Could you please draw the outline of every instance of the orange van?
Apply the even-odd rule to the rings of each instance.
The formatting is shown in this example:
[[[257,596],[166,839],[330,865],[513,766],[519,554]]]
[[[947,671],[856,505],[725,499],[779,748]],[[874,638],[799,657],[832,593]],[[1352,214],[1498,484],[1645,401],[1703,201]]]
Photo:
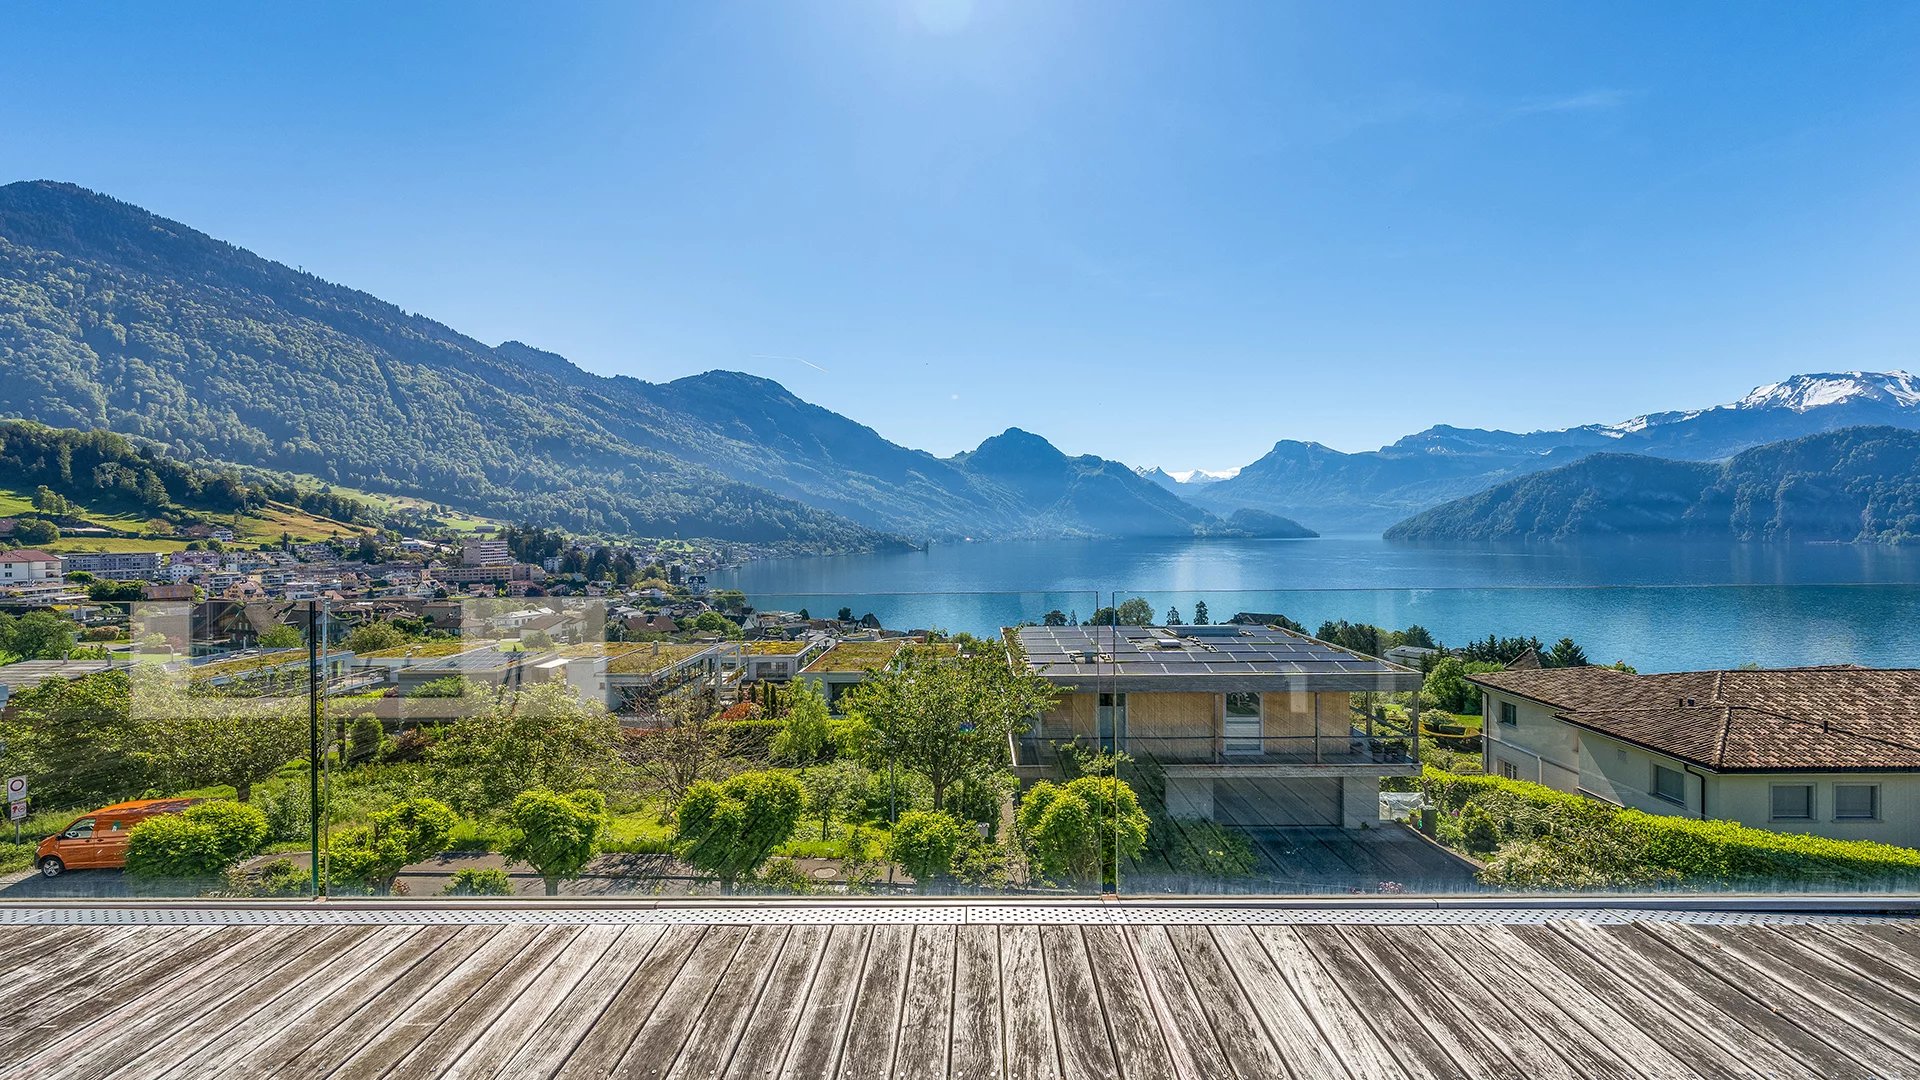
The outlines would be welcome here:
[[[106,806],[76,819],[60,833],[45,838],[36,849],[37,866],[44,877],[52,878],[69,869],[124,868],[126,859],[128,834],[134,825],[153,816],[179,812],[202,800],[186,798],[127,801]]]

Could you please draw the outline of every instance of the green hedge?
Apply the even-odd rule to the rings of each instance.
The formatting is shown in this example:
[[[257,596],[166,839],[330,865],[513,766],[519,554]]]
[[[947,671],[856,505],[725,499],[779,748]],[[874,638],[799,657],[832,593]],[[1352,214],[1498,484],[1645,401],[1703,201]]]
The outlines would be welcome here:
[[[1494,883],[1516,886],[1662,884],[1776,887],[1782,884],[1878,885],[1920,882],[1920,851],[1871,841],[1846,841],[1806,834],[1774,832],[1729,822],[1653,814],[1618,807],[1532,783],[1487,776],[1458,775],[1428,768],[1421,779],[1426,798],[1454,820],[1442,837],[1478,851],[1493,851],[1483,878]]]

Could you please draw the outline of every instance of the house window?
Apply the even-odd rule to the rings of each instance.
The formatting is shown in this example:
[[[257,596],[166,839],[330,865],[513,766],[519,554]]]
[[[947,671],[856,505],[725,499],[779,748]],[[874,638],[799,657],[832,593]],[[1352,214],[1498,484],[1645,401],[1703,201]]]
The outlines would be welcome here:
[[[1519,780],[1518,768],[1513,762],[1502,760],[1499,763],[1499,774],[1503,779],[1515,780]]]
[[[1114,749],[1126,740],[1126,719],[1127,697],[1126,693],[1100,693],[1098,697],[1096,716],[1097,736],[1102,747],[1109,750]]]
[[[1776,784],[1771,787],[1771,819],[1778,821],[1798,821],[1811,820],[1813,816],[1814,787],[1810,784]]]
[[[1654,763],[1652,767],[1653,778],[1651,792],[1657,798],[1683,806],[1686,805],[1684,774],[1680,771]]]
[[[1264,751],[1260,694],[1250,692],[1236,692],[1224,694],[1224,752],[1231,754],[1258,754]]]
[[[1501,724],[1517,726],[1517,706],[1511,702],[1501,701],[1499,705],[1499,720]]]
[[[1836,784],[1834,788],[1834,817],[1835,821],[1850,820],[1877,820],[1879,816],[1879,784]]]

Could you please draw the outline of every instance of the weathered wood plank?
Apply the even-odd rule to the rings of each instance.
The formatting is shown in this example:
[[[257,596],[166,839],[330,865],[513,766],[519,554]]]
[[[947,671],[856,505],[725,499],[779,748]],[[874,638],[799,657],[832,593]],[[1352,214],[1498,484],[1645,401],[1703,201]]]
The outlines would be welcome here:
[[[74,1000],[87,1000],[92,1019],[101,1017],[209,954],[225,947],[225,942],[212,927],[166,928],[145,938],[145,947],[36,992],[17,993],[8,985],[8,999],[20,1003],[0,1017],[0,1061],[12,1061],[53,1039],[73,1033],[78,1024],[71,1011]]]
[[[833,926],[811,983],[780,1074],[793,1080],[814,1080],[835,1075],[859,985],[872,927],[855,925]]]
[[[18,995],[17,1000],[30,1000],[50,988],[66,984],[85,972],[111,963],[142,948],[154,928],[136,927],[95,928],[93,933],[64,938],[60,945],[42,950],[28,947],[22,951],[26,961],[10,973],[5,983],[9,996]]]
[[[1815,949],[1836,962],[1852,965],[1871,977],[1884,980],[1909,1000],[1920,1001],[1920,955],[1909,956],[1896,949],[1883,948],[1881,938],[1862,932],[1886,929],[1881,927],[1847,927],[1828,925],[1812,925],[1805,928],[1808,932],[1795,935],[1793,941],[1803,947]]]
[[[526,926],[495,927],[496,933],[458,965],[445,972],[410,1003],[396,1011],[386,1025],[338,1064],[336,1072],[349,1076],[377,1075],[391,1063],[403,1061],[430,1038],[454,1012],[485,987],[503,978],[506,968],[535,945],[542,928]],[[448,1059],[455,1058],[462,1047],[454,1048]]]
[[[1290,1074],[1303,1080],[1322,1077],[1339,1078],[1353,1075],[1344,1058],[1317,1026],[1305,1002],[1295,992],[1250,927],[1242,925],[1220,925],[1208,931],[1240,988],[1251,1004]]]
[[[1181,964],[1194,995],[1232,1075],[1247,1078],[1285,1078],[1288,1074],[1280,1055],[1270,1039],[1251,1000],[1245,994],[1212,937],[1204,927],[1177,925],[1164,927],[1168,947]]]
[[[571,927],[541,927],[495,974],[479,982],[464,999],[453,1004],[427,1036],[391,1066],[385,1076],[394,1080],[417,1080],[421,1078],[446,1076],[495,1021],[562,952],[572,948],[582,931]]]
[[[688,950],[698,935],[698,928],[674,927],[672,936],[665,926],[631,926],[624,929],[594,966],[571,986],[504,1064],[493,1072],[504,1080],[519,1080],[524,1077],[550,1077],[561,1068],[593,1024],[658,949]]]
[[[1062,1057],[1054,1017],[1054,1001],[1063,999],[1052,993],[1039,927],[1027,925],[998,928],[1001,973],[1004,1001],[1002,1013],[1006,1029],[1006,1069],[1009,1080],[1057,1080],[1062,1074]]]
[[[505,1007],[487,1022],[458,1058],[446,1067],[443,1075],[448,1078],[492,1076],[504,1066],[588,974],[603,963],[616,963],[608,951],[621,936],[622,928],[610,925],[584,926],[532,980],[505,1002]]]
[[[1198,999],[1195,988],[1166,928],[1161,926],[1129,927],[1124,933],[1163,1032],[1176,1072],[1181,1075],[1224,1076],[1236,1072],[1214,1031],[1211,1018]]]
[[[1747,1039],[1770,1040],[1823,1076],[1859,1076],[1863,1066],[1830,1042],[1783,1018],[1737,985],[1696,964],[1659,941],[1634,932],[1632,927],[1558,922],[1551,927],[1597,957],[1611,959],[1625,978],[1646,978],[1648,986],[1660,988],[1662,994],[1689,992],[1748,1031]],[[1690,1024],[1709,1025],[1712,1015],[1702,1010],[1687,1010],[1681,1014]],[[1737,1037],[1729,1045],[1742,1045]]]
[[[496,936],[497,926],[463,926],[431,948],[404,947],[396,952],[396,964],[378,966],[368,995],[334,995],[255,1054],[252,1066],[259,1074],[315,1080],[326,1075],[378,1034],[399,1014]]]
[[[915,927],[899,1029],[899,1043],[892,1074],[904,1080],[947,1077],[954,1005],[954,968],[956,960],[956,933],[952,925],[936,924]]]
[[[1627,1080],[1642,1076],[1664,1080],[1688,1080],[1697,1075],[1655,1042],[1627,1024],[1608,1007],[1534,954],[1515,948],[1502,953],[1490,947],[1489,939],[1504,939],[1505,927],[1491,926],[1464,932],[1452,931],[1443,938],[1436,928],[1418,928],[1454,959],[1455,963],[1520,1015],[1580,1071],[1586,1075]]]
[[[1900,999],[1899,1008],[1909,1010],[1920,1005],[1920,973],[1912,968],[1889,962],[1874,954],[1851,949],[1823,933],[1821,926],[1811,925],[1786,932],[1776,927],[1721,927],[1715,928],[1748,948],[1773,950],[1784,958],[1797,957],[1806,965],[1809,974],[1819,979],[1827,972],[1844,972],[1846,987],[1851,996],[1860,999],[1859,987],[1872,987],[1865,999],[1870,1004],[1877,1003],[1883,995],[1890,994]]]
[[[755,931],[767,928],[736,925],[712,925],[664,992],[614,1069],[616,1075],[664,1074],[686,1046],[700,1016],[709,1005],[740,949]]]
[[[1357,947],[1345,928],[1334,926],[1299,927],[1301,940],[1410,1074],[1431,1077],[1466,1076],[1522,1080],[1524,1074],[1482,1033],[1472,1019],[1447,1008],[1445,1020],[1431,1019],[1411,1004],[1426,987],[1416,972],[1408,983],[1409,974],[1403,967],[1383,968],[1370,962],[1379,947]],[[1384,950],[1397,953],[1397,945]]]
[[[370,968],[418,933],[416,928],[385,927],[345,950],[336,950],[328,960],[311,968],[311,974],[261,1007],[210,1044],[199,1047],[176,1067],[172,1075],[216,1077],[242,1072],[239,1063],[249,1060],[253,1050],[330,996],[358,982]]]
[[[105,1077],[123,1071],[153,1043],[219,1009],[222,1004],[251,985],[274,978],[284,969],[302,963],[304,954],[338,934],[337,928],[301,928],[282,930],[258,942],[263,947],[226,953],[223,967],[208,972],[206,977],[177,987],[173,993],[141,1000],[139,1009],[126,1011],[115,1024],[103,1026],[59,1056],[33,1070],[44,1077]]]
[[[1403,1077],[1407,1075],[1389,1049],[1353,1009],[1338,986],[1303,945],[1296,928],[1283,926],[1256,926],[1251,933],[1264,949],[1272,967],[1303,1004],[1307,1014],[1317,1022],[1350,1072],[1359,1079]]]
[[[788,934],[788,927],[774,923],[751,927],[704,1006],[695,1017],[693,1028],[667,1076],[707,1080],[724,1073],[741,1033],[755,1009]],[[635,1067],[650,1068],[650,1064],[638,1058],[630,1060]]]
[[[1120,1075],[1120,1066],[1089,958],[1077,926],[1044,925],[1039,929],[1040,943],[1051,996],[1049,1007],[1055,1025],[1063,1075],[1069,1080],[1102,1080]]]
[[[1915,1032],[1920,1030],[1920,1014],[1910,1008],[1885,1011],[1885,1004],[1900,1000],[1887,994],[1881,1009],[1868,1007],[1852,993],[1859,992],[1849,981],[1858,977],[1835,967],[1826,974],[1835,981],[1831,984],[1809,974],[1795,963],[1775,955],[1771,948],[1735,948],[1724,933],[1709,933],[1688,925],[1645,923],[1636,929],[1711,968],[1717,975],[1733,981],[1775,1011],[1839,1047],[1850,1056],[1891,1076],[1920,1071],[1920,1048],[1916,1047]]]
[[[847,1036],[836,1075],[851,1080],[880,1080],[891,1076],[914,927],[897,925],[876,926],[869,944]]]
[[[160,1076],[174,1069],[201,1076],[217,1075],[206,1066],[217,1050],[246,1036],[234,1029],[246,1026],[262,1011],[275,1015],[282,999],[306,986],[308,993],[325,993],[331,989],[331,982],[315,982],[316,976],[335,976],[350,972],[361,964],[358,952],[375,935],[376,927],[346,927],[291,963],[283,964],[222,1002],[205,1009],[171,1031],[161,1033],[138,1052],[139,1071],[148,1076]],[[344,971],[333,964],[342,955],[355,957]],[[246,1029],[257,1032],[258,1024]]]
[[[1528,949],[1609,1006],[1623,1021],[1646,1033],[1708,1080],[1732,1080],[1749,1077],[1812,1077],[1817,1075],[1802,1062],[1731,1021],[1701,998],[1648,970],[1628,970],[1584,951],[1578,945],[1549,927],[1517,925],[1507,928],[1512,942]]]
[[[768,980],[738,1040],[725,1075],[733,1080],[769,1080],[777,1075],[806,1005],[807,995],[828,941],[830,927],[809,923],[792,928],[770,970]]]
[[[1571,1080],[1581,1074],[1508,1005],[1455,964],[1445,948],[1413,927],[1350,927],[1350,938],[1405,983],[1412,1008],[1424,1017],[1442,1016],[1455,1009],[1476,1021],[1484,1039],[1508,1057],[1528,1077]],[[1474,1043],[1476,1058],[1491,1057],[1480,1044]],[[1382,959],[1390,953],[1392,962]]]
[[[949,1073],[960,1080],[999,1080],[1005,1073],[998,927],[965,924],[956,928],[956,943]]]
[[[717,945],[724,946],[728,956],[744,931],[734,926],[733,933],[715,936],[716,927],[674,925],[633,970],[615,995],[592,1016],[568,1057],[552,1074],[562,1077],[600,1077],[612,1074],[692,956],[704,946],[710,950]]]

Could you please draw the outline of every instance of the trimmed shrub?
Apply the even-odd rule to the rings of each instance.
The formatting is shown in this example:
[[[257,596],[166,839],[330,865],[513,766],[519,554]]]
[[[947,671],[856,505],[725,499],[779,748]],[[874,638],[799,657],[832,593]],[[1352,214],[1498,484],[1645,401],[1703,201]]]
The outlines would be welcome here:
[[[705,780],[692,785],[676,812],[677,853],[691,865],[718,878],[724,891],[731,892],[737,879],[752,875],[776,848],[790,838],[798,825],[806,799],[805,787],[789,773],[770,771],[740,773],[718,784]]]
[[[361,715],[352,718],[348,731],[348,756],[351,761],[359,762],[373,759],[380,750],[384,735],[382,723],[379,718],[371,715]]]
[[[927,810],[908,812],[894,826],[888,851],[889,857],[905,869],[922,891],[931,883],[951,876],[955,856],[974,833],[964,824],[945,812]]]
[[[217,877],[240,860],[258,851],[270,835],[266,817],[257,807],[228,801],[199,803],[180,813],[155,816],[137,824],[128,833],[127,870],[139,876],[179,877]]]
[[[748,720],[716,721],[709,724],[709,730],[718,740],[722,756],[743,757],[759,760],[772,756],[772,744],[784,727],[784,721],[775,719],[746,719]]]
[[[1146,842],[1150,822],[1128,783],[1111,777],[1082,776],[1061,786],[1045,780],[1034,785],[1021,800],[1016,820],[1035,867],[1049,875],[1081,879],[1099,878],[1108,884],[1115,880],[1115,859],[1134,859]]]
[[[560,880],[577,876],[594,856],[609,825],[604,795],[595,789],[581,789],[563,795],[544,789],[533,789],[516,796],[509,809],[508,817],[519,833],[503,854],[510,860],[526,862],[542,875],[546,896],[558,895]]]
[[[1481,877],[1490,883],[1519,887],[1615,887],[1664,883],[1777,888],[1784,884],[1856,886],[1920,882],[1920,851],[1869,841],[1846,841],[1805,834],[1775,832],[1726,821],[1702,820],[1625,809],[1532,783],[1495,777],[1449,774],[1428,767],[1420,781],[1427,798],[1446,814],[1456,815],[1461,845],[1494,853]],[[1454,830],[1443,827],[1442,836],[1451,838]]]
[[[450,882],[443,890],[443,894],[454,896],[510,896],[515,890],[510,876],[505,870],[497,868],[465,868],[456,872]]]

